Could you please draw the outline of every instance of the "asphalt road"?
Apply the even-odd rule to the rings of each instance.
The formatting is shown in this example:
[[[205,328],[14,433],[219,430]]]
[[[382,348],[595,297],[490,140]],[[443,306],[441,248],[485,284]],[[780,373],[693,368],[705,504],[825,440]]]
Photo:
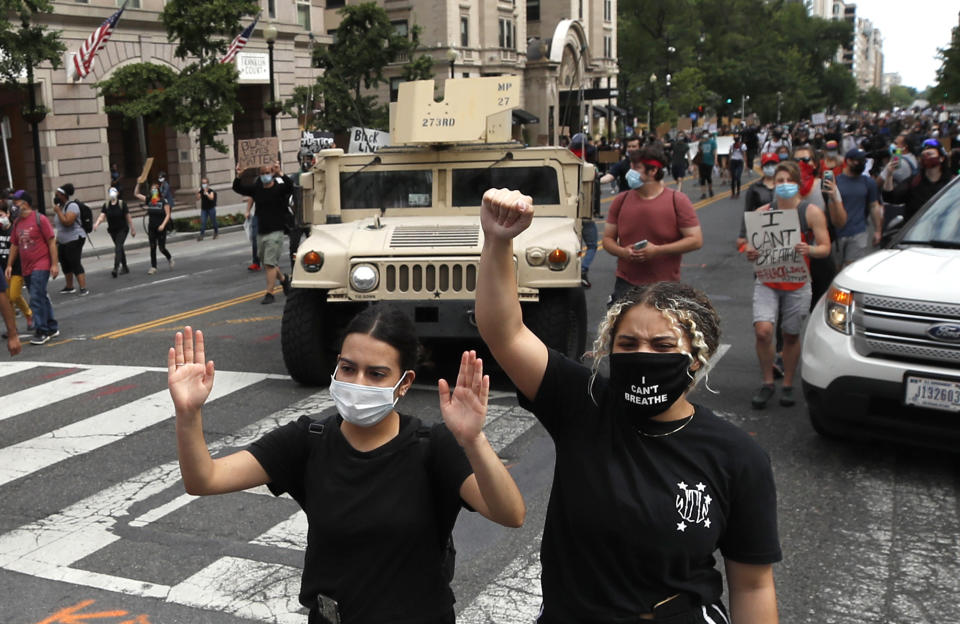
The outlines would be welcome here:
[[[165,383],[165,354],[175,330],[187,323],[203,329],[218,370],[214,398],[205,410],[207,441],[219,452],[240,448],[277,424],[330,406],[326,393],[299,386],[286,377],[279,346],[282,295],[274,305],[259,305],[264,276],[246,271],[250,249],[239,230],[200,242],[184,239],[169,245],[177,264],[149,277],[146,249],[130,251],[131,274],[111,279],[109,254],[85,257],[90,296],[60,295],[62,277],[49,286],[62,335],[41,348],[26,344],[20,357],[0,360],[0,584],[3,623],[30,624],[84,621],[118,624],[171,623],[306,622],[295,603],[304,528],[294,502],[258,491],[203,499],[185,496],[178,481],[171,409]],[[951,455],[874,443],[827,440],[813,433],[803,405],[752,411],[749,398],[759,383],[750,319],[751,271],[734,247],[741,206],[719,191],[714,201],[697,202],[706,240],[705,248],[684,258],[683,277],[708,293],[723,316],[723,348],[708,382],[694,397],[750,432],[771,456],[777,482],[780,532],[785,559],[775,567],[782,623],[960,622],[960,555],[956,461]],[[552,477],[553,449],[544,431],[517,403],[508,385],[496,371],[487,434],[521,487],[528,506],[527,524],[519,530],[503,529],[464,511],[455,532],[458,552],[455,588],[460,622],[531,622],[539,603],[537,548]],[[436,369],[426,369],[400,407],[429,421],[438,419],[435,378],[455,375],[456,353],[440,348],[432,353]],[[590,274],[594,286],[587,291],[590,328],[596,327],[613,283],[613,258],[600,251]]]

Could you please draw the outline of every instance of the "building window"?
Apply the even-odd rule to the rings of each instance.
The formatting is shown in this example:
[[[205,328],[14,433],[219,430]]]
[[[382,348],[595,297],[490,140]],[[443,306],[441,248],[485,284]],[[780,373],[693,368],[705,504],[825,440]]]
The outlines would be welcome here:
[[[612,49],[612,36],[608,35],[603,36],[603,52],[604,58],[613,58]]]
[[[128,0],[127,4],[127,8],[134,9],[141,9],[141,4],[140,0]],[[119,7],[124,4],[124,0],[116,0],[116,6]]]
[[[390,78],[390,102],[397,102],[398,98],[399,86],[403,79],[399,77]]]
[[[408,39],[409,33],[409,28],[407,20],[398,20],[396,21],[392,21],[391,23],[394,29],[395,34]]]
[[[605,22],[610,22],[612,19],[612,0],[603,0],[603,18]]]
[[[272,19],[276,19],[276,0],[268,0],[267,5],[268,18]]]
[[[310,0],[297,0],[296,4],[297,10],[297,21],[299,25],[307,31],[311,31],[311,9]]]
[[[460,45],[463,49],[469,47],[469,16],[461,16],[460,21]]]
[[[345,0],[327,0],[325,8],[329,9],[332,8],[339,8],[345,6]]]
[[[540,20],[540,0],[527,0],[526,5],[526,18],[528,22]]]
[[[578,11],[579,19],[583,20],[583,0],[579,0],[579,9]]]
[[[505,49],[514,49],[515,31],[515,26],[512,19],[500,17],[499,22],[499,47]]]

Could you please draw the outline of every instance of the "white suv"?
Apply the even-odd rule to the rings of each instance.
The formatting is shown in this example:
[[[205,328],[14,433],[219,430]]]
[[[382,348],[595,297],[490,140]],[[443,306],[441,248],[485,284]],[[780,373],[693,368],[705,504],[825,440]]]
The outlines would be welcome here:
[[[837,275],[828,293],[816,305],[805,332],[802,353],[802,385],[813,428],[821,434],[876,437],[954,450],[960,449],[960,178],[955,179],[936,196],[892,239],[887,247],[845,268]]]

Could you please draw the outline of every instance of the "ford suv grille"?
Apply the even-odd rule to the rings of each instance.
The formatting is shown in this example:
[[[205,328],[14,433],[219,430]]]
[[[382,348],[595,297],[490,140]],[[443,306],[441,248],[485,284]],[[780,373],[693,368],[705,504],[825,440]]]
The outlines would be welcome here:
[[[394,229],[390,241],[390,247],[397,248],[444,247],[476,247],[479,243],[479,225],[457,226],[437,226],[398,226]]]
[[[936,332],[936,328],[960,326],[960,305],[857,294],[854,318],[855,328],[855,346],[858,353],[868,357],[884,357],[919,362],[942,362],[960,365],[960,339],[954,341],[948,337],[953,331]]]

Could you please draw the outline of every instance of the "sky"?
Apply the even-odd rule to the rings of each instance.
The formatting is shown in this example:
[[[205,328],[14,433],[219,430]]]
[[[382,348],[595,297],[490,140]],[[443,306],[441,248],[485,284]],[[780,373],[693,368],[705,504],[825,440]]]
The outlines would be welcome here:
[[[960,3],[954,0],[854,0],[857,6],[857,17],[868,19],[880,30],[883,38],[884,73],[900,73],[902,84],[922,90],[936,82],[936,72],[942,63],[936,58],[938,48],[949,47],[952,28],[957,26]]]

